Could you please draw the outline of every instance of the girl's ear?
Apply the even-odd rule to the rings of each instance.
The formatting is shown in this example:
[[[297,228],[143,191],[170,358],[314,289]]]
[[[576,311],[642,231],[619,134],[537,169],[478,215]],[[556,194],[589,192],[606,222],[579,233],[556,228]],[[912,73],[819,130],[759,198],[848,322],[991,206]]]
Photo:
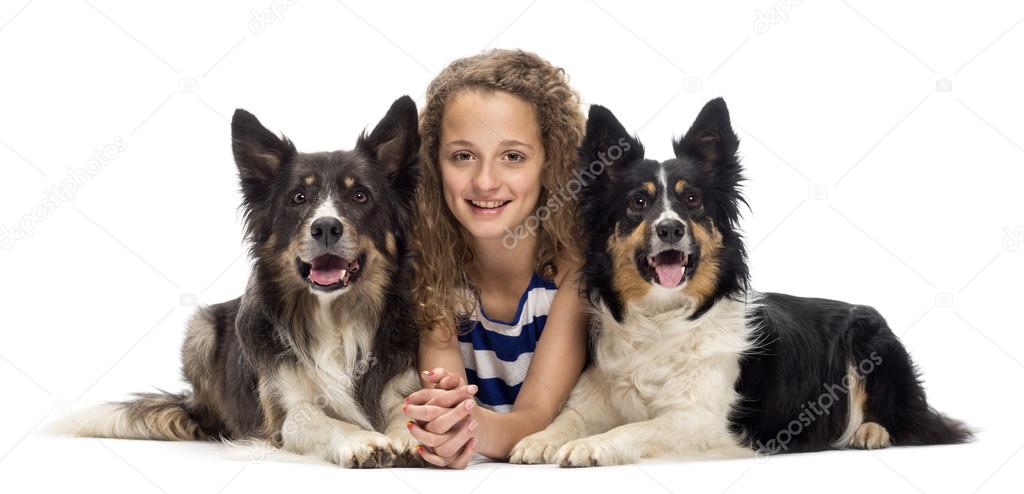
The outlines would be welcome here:
[[[716,98],[706,103],[685,135],[685,136],[672,144],[677,158],[687,156],[712,166],[734,158],[738,148],[738,138],[733,131],[731,126],[729,112],[725,102],[722,98]]]
[[[585,135],[579,151],[582,167],[593,169],[592,163],[599,160],[610,173],[621,170],[642,159],[644,155],[644,150],[640,142],[629,134],[611,111],[601,105],[591,105],[589,112]]]

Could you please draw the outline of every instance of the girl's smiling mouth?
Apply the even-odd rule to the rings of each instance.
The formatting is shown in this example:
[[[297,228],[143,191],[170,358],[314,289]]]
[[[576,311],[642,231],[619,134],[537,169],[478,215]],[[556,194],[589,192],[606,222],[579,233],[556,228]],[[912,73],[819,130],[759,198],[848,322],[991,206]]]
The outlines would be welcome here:
[[[489,216],[498,215],[504,210],[505,206],[512,202],[511,200],[490,200],[486,201],[466,199],[466,203],[470,206],[470,211],[476,215]]]

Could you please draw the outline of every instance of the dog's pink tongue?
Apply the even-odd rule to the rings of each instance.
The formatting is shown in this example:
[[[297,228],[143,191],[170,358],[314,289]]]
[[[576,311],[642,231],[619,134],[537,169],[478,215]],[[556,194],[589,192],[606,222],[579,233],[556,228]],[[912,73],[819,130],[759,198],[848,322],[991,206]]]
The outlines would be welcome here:
[[[341,280],[341,269],[311,269],[309,276],[311,280],[320,285],[325,286],[333,285]]]
[[[680,284],[683,275],[681,263],[667,263],[663,264],[657,264],[655,268],[658,278],[659,283],[666,288],[675,288]]]
[[[323,286],[328,286],[337,283],[342,279],[345,262],[339,257],[331,255],[325,255],[317,258],[312,261],[309,277],[313,282]]]

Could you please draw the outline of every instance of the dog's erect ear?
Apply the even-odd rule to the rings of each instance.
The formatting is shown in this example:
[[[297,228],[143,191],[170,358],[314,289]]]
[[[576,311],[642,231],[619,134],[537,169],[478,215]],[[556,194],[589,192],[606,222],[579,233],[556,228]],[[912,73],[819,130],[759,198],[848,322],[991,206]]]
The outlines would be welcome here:
[[[604,168],[594,162],[600,162],[614,173],[614,171],[642,159],[645,154],[641,143],[629,134],[611,111],[601,105],[592,105],[589,111],[585,134],[579,152],[583,167],[594,171],[594,168]]]
[[[418,123],[416,103],[408,96],[402,96],[393,102],[387,113],[372,131],[368,135],[364,132],[357,141],[357,148],[371,157],[387,168],[389,176],[393,178],[402,174],[416,162],[420,141],[417,127]]]
[[[271,227],[269,217],[271,208],[272,184],[276,175],[284,164],[293,158],[296,153],[294,145],[287,138],[279,138],[267,129],[250,113],[239,108],[234,114],[232,120],[232,148],[239,174],[243,198],[242,207],[244,211],[247,237],[258,243],[265,241],[269,235]]]
[[[249,193],[254,186],[267,186],[271,182],[281,166],[295,155],[296,149],[289,140],[280,138],[264,127],[254,115],[242,109],[236,109],[231,122],[232,136],[232,148],[244,193]]]
[[[722,98],[715,98],[705,104],[685,136],[672,144],[677,157],[690,156],[704,161],[711,164],[734,158],[738,147],[738,138],[732,130],[728,109],[725,102]]]

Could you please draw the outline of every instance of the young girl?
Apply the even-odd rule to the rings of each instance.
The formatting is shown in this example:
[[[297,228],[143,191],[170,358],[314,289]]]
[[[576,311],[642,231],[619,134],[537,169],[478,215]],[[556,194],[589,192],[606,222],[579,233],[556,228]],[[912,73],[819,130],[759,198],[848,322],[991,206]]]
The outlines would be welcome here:
[[[582,370],[586,354],[586,320],[579,288],[578,232],[574,219],[575,205],[569,185],[584,124],[578,95],[568,86],[564,71],[533,54],[517,50],[495,50],[453,61],[428,87],[426,106],[421,116],[422,174],[414,248],[416,255],[414,299],[422,331],[419,354],[421,370],[424,389],[409,395],[404,408],[412,435],[421,442],[420,453],[431,465],[464,468],[475,452],[501,460],[520,439],[545,427],[555,418]]]

